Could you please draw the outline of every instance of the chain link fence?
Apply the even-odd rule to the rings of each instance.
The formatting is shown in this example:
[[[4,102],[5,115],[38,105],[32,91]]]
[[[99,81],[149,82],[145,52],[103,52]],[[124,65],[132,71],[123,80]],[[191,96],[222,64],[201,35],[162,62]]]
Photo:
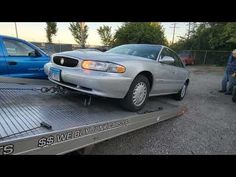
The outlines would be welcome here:
[[[207,50],[183,50],[178,52],[179,55],[187,57],[186,56],[191,60],[193,60],[195,65],[208,65],[225,66],[227,63],[228,58],[232,51]],[[42,49],[49,54],[57,53],[59,52],[75,50],[80,48],[78,45],[68,44],[45,43],[34,42],[31,42]],[[98,50],[105,51],[109,49],[108,47],[104,46],[100,47],[96,47]]]
[[[75,44],[69,44],[53,43],[46,43],[34,42],[30,42],[33,44],[37,46],[46,52],[46,53],[51,54],[67,51],[78,50],[76,49],[81,49],[81,47],[79,45]],[[86,48],[91,48],[96,49],[101,51],[105,51],[111,49],[107,46],[86,46]]]
[[[40,48],[46,52],[46,53],[50,54],[66,51],[70,51],[74,49],[74,45],[70,44],[63,44],[57,43],[59,44],[53,43],[46,43],[34,42],[30,42],[32,43]]]
[[[227,63],[228,58],[231,53],[231,51],[226,51],[208,50],[183,50],[178,53],[184,54],[188,54],[187,55],[194,60],[194,64],[197,65],[212,65],[221,66],[225,66]]]

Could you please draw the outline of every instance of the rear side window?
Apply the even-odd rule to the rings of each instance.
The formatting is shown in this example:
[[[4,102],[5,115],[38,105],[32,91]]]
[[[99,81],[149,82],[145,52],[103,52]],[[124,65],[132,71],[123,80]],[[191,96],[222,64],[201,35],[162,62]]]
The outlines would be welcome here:
[[[34,51],[34,49],[26,44],[20,41],[13,40],[9,39],[3,39],[3,43],[5,46],[8,56],[29,56],[30,53]]]

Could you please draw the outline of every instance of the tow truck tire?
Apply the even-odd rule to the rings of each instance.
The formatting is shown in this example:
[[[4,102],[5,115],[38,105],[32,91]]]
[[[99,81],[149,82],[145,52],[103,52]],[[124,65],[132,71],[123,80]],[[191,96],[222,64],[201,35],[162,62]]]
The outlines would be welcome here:
[[[150,85],[149,81],[146,77],[142,75],[138,75],[134,80],[131,85],[128,92],[125,97],[121,102],[123,108],[128,110],[134,112],[141,110],[144,106],[145,105],[148,98],[150,89]]]
[[[185,97],[188,85],[186,81],[185,83],[181,89],[178,93],[174,95],[174,99],[179,101],[183,100],[184,96]]]

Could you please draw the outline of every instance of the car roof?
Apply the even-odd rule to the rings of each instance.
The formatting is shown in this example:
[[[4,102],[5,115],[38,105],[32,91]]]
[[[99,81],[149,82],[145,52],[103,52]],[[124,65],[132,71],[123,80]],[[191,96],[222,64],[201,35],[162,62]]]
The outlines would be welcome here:
[[[85,48],[83,49],[75,49],[78,50],[99,50],[95,48]]]
[[[139,45],[150,46],[154,46],[163,47],[167,47],[163,45],[153,44],[138,44],[132,43],[134,44],[122,44],[125,45]]]

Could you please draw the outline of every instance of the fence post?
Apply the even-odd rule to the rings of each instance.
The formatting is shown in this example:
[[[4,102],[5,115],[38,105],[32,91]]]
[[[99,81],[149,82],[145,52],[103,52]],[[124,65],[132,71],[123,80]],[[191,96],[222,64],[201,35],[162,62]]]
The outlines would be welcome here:
[[[204,64],[206,64],[207,51],[208,50],[206,50],[204,58]]]

